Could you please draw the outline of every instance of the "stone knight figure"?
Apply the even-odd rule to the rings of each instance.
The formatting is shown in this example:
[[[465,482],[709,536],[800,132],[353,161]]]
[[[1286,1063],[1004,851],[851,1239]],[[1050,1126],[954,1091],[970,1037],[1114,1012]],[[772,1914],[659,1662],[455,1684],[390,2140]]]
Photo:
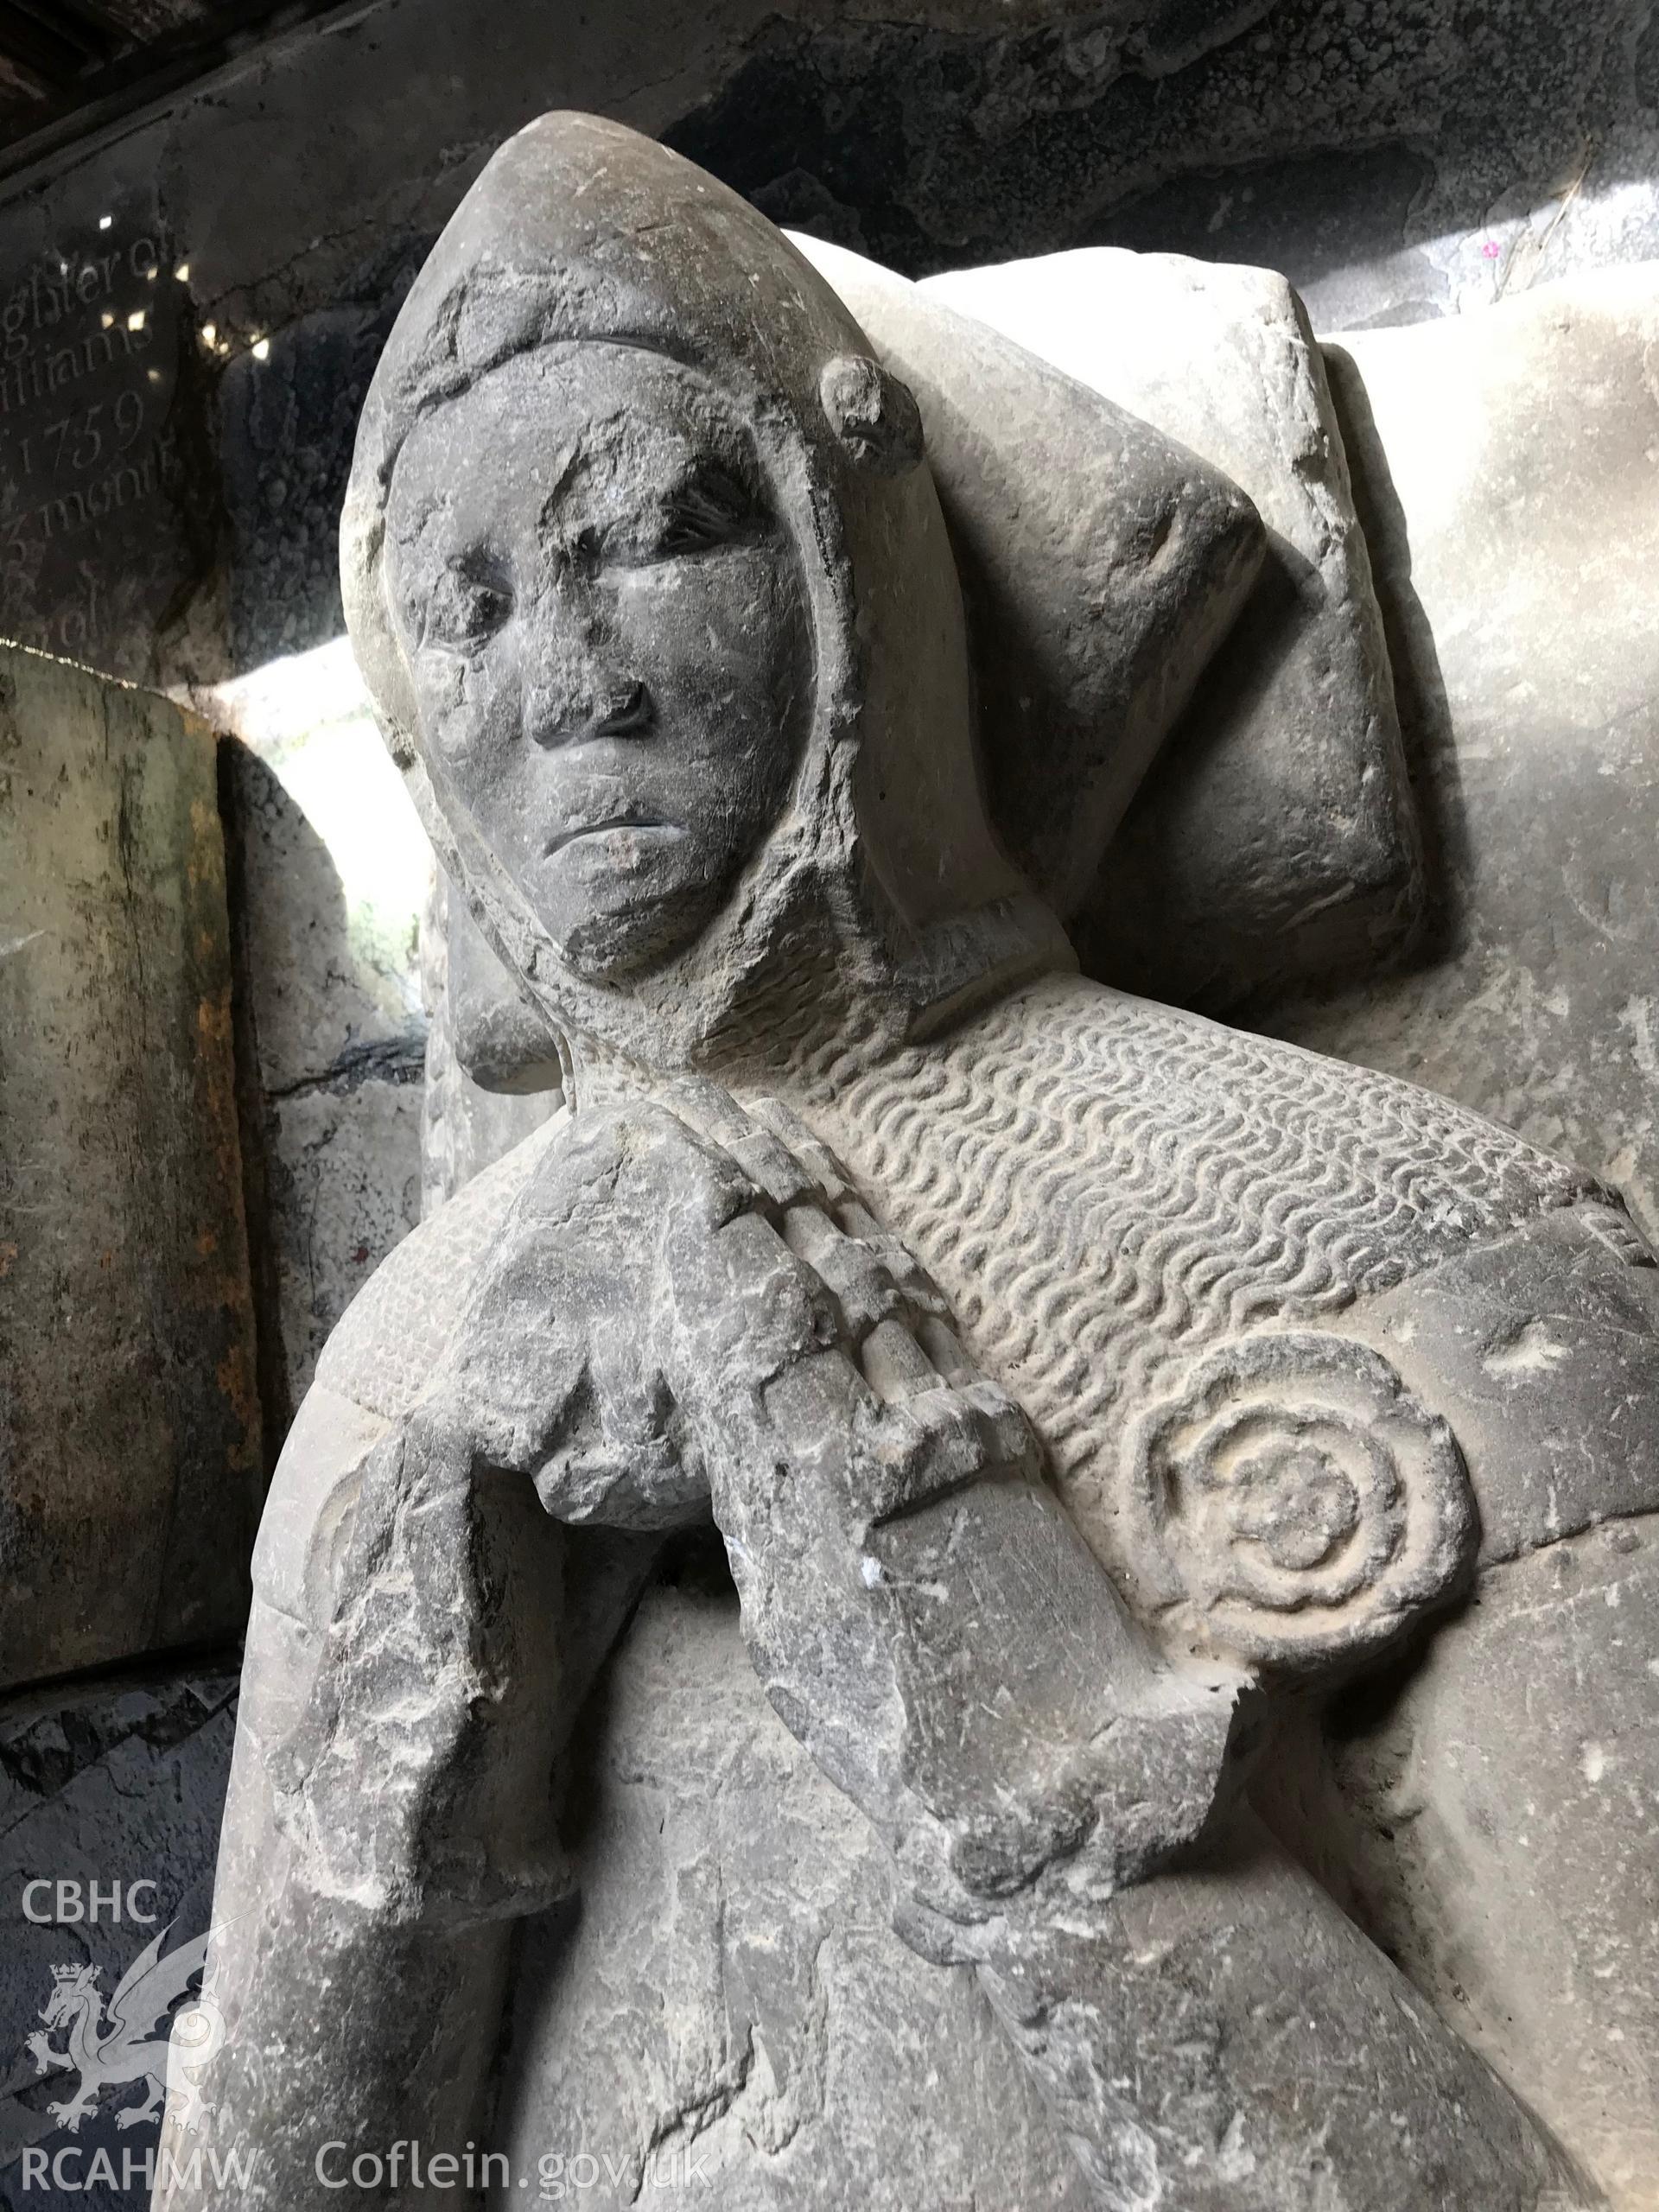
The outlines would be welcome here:
[[[1475,1837],[1421,1912],[1507,1914],[1525,1952],[1529,1792],[1514,1716],[1548,1700],[1568,1737],[1594,1739],[1621,1618],[1564,1669],[1537,1665],[1498,1598],[1585,1541],[1618,1547],[1651,1607],[1659,1482],[1659,1276],[1616,1193],[1434,1094],[1087,981],[1062,925],[987,813],[962,591],[915,399],[823,276],[752,208],[677,156],[610,123],[561,114],[527,128],[487,164],[412,287],[363,414],[341,538],[348,623],[383,728],[456,893],[560,1046],[569,1108],[435,1211],[380,1268],[334,1333],[286,1447],[264,1519],[213,1923],[223,2047],[200,2085],[215,2139],[253,2152],[249,2206],[529,2202],[579,2154],[629,2203],[665,2145],[713,2148],[715,2179],[683,2163],[685,2196],[719,2204],[1350,2212],[1652,2204],[1659,2133],[1637,2100],[1545,2119],[1551,1992],[1529,2021],[1453,2025],[1445,1991],[1414,1987],[1363,1932],[1321,1803],[1320,1715],[1397,1689],[1433,1651],[1469,1752],[1510,1777],[1515,1834]],[[820,1917],[799,1992],[768,1991],[789,1936],[717,1875],[724,2023],[696,2094],[658,2094],[649,2051],[696,2040],[677,1955],[692,1921],[645,1916],[607,1953],[583,1887],[607,1853],[577,1782],[604,1754],[608,1675],[649,1585],[686,1621],[712,1523],[736,1593],[708,1600],[760,1758],[752,1828],[798,1839],[776,1880]],[[1652,1776],[1584,1811],[1586,1891],[1621,1864],[1650,1891],[1624,1974],[1659,1980]],[[1659,2012],[1621,2011],[1611,1981],[1585,1998],[1639,2078],[1659,2079]],[[1383,1761],[1345,1813],[1383,1859],[1401,1779]],[[707,1804],[744,1781],[684,1699],[708,1753]],[[823,1902],[857,1853],[867,1913]]]

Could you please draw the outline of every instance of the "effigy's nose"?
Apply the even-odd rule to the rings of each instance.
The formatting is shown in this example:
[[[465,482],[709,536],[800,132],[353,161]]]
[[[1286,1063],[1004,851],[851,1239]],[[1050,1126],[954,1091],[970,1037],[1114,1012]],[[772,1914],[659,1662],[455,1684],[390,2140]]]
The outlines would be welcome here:
[[[620,677],[608,686],[600,706],[594,727],[594,734],[613,736],[640,734],[649,727],[652,715],[652,702],[647,685],[640,679]]]
[[[646,683],[630,670],[599,656],[565,645],[544,652],[526,688],[524,721],[526,733],[536,744],[548,748],[594,738],[642,734],[652,721],[652,701]]]

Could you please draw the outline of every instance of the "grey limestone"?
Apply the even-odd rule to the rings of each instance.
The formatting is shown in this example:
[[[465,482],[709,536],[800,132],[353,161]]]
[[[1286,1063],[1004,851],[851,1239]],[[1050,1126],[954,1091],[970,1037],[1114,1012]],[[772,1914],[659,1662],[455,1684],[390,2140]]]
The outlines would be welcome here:
[[[264,1199],[256,1232],[269,1304],[268,1392],[284,1426],[308,1382],[322,1342],[369,1272],[419,1216],[421,1085],[427,1044],[417,950],[418,916],[432,874],[429,848],[381,747],[348,661],[337,649],[283,658],[237,682],[196,689],[197,705],[225,734],[225,782],[238,874],[238,966],[242,982],[245,1051]]]
[[[1338,995],[1280,1001],[1262,1014],[1281,1033],[1435,1086],[1598,1166],[1649,1225],[1659,1186],[1649,1039],[1655,627],[1628,581],[1651,560],[1659,417],[1652,368],[1658,288],[1652,266],[1550,283],[1476,318],[1346,336],[1328,348],[1350,436],[1431,838],[1436,899],[1420,957],[1401,974]],[[1624,1278],[1638,1303],[1603,1303],[1593,1277],[1567,1255],[1547,1296],[1500,1244],[1444,1278],[1419,1320],[1467,1403],[1471,1436],[1504,1404],[1521,1413],[1502,1494],[1482,1500],[1491,1573],[1420,1671],[1338,1713],[1279,1801],[1281,1827],[1414,1978],[1571,2141],[1590,2141],[1614,2202],[1646,2206],[1659,2164],[1650,2029],[1656,1925],[1651,1903],[1653,1685],[1659,1674],[1651,1572],[1653,1518],[1632,1511],[1651,1446],[1644,1380],[1629,1361],[1645,1338],[1652,1270]],[[1617,1840],[1627,1811],[1646,1834],[1634,1847]],[[1495,1709],[1491,1728],[1460,1716]]]
[[[1328,350],[1345,410],[1433,856],[1434,907],[1421,955],[1402,973],[1351,993],[1284,1005],[1268,1018],[1303,1041],[1424,1080],[1596,1166],[1624,1190],[1644,1225],[1659,1223],[1649,956],[1656,925],[1652,869],[1659,637],[1635,582],[1649,566],[1659,524],[1659,404],[1652,362],[1659,332],[1659,281],[1651,264],[1552,284],[1466,320],[1333,339]]]
[[[447,878],[436,869],[420,926],[422,993],[428,1015],[422,1144],[423,1211],[435,1208],[542,1124],[564,1103],[556,1039],[490,950],[461,900],[452,899]]]
[[[1215,416],[1203,395],[1173,440],[1149,426],[1150,409],[1119,405],[1078,376],[1076,357],[1049,365],[1040,314],[1016,311],[994,329],[994,315],[958,315],[930,288],[918,289],[859,257],[802,236],[795,241],[849,307],[879,358],[915,392],[967,606],[981,755],[990,814],[1021,870],[1067,922],[1091,906],[1102,858],[1154,759],[1258,581],[1267,548],[1262,523],[1230,465],[1205,466],[1190,423]],[[1053,290],[1073,292],[1079,276],[1064,262],[1053,270]]]
[[[1087,2192],[968,1967],[930,1967],[893,1932],[893,1878],[870,1829],[830,1786],[766,1704],[744,1652],[732,1592],[690,1563],[652,1591],[631,1624],[572,1747],[570,1845],[582,1903],[529,1926],[517,1977],[503,2085],[501,2134],[515,2174],[596,2176],[586,2201],[620,2212],[647,2189],[669,2202],[852,2203],[900,2212],[922,2202],[1010,2212],[1037,2206],[1082,2212]],[[660,1974],[619,1983],[615,1962],[626,1955],[659,1959]]]
[[[1422,1667],[1338,1707],[1323,1740],[1288,1757],[1267,1805],[1281,1831],[1434,2004],[1571,2143],[1581,2144],[1615,2205],[1647,2206],[1659,2163],[1651,2045],[1654,1961],[1659,1947],[1651,1870],[1651,1808],[1657,1783],[1654,1729],[1656,1538],[1651,1515],[1566,1539],[1484,1578],[1478,1600],[1441,1630]]]

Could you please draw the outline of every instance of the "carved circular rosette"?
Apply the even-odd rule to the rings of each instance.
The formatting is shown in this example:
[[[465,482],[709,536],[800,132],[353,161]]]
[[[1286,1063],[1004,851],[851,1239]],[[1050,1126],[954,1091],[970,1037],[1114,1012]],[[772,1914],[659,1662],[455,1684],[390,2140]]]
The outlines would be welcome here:
[[[1122,1523],[1128,1567],[1142,1607],[1196,1646],[1271,1670],[1309,1671],[1375,1652],[1458,1586],[1472,1563],[1478,1535],[1476,1510],[1461,1453],[1446,1422],[1426,1410],[1385,1359],[1367,1347],[1332,1335],[1267,1334],[1221,1348],[1191,1370],[1180,1397],[1146,1415],[1134,1433]]]

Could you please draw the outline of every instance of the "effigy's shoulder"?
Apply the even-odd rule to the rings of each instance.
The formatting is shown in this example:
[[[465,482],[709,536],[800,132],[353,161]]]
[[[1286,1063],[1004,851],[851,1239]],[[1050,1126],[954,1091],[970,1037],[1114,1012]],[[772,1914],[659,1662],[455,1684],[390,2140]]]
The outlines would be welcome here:
[[[425,1218],[381,1263],[341,1317],[319,1361],[315,1381],[329,1391],[386,1419],[397,1419],[414,1403],[454,1333],[472,1294],[477,1274],[516,1200],[549,1147],[568,1125],[569,1115],[561,1111]]]

